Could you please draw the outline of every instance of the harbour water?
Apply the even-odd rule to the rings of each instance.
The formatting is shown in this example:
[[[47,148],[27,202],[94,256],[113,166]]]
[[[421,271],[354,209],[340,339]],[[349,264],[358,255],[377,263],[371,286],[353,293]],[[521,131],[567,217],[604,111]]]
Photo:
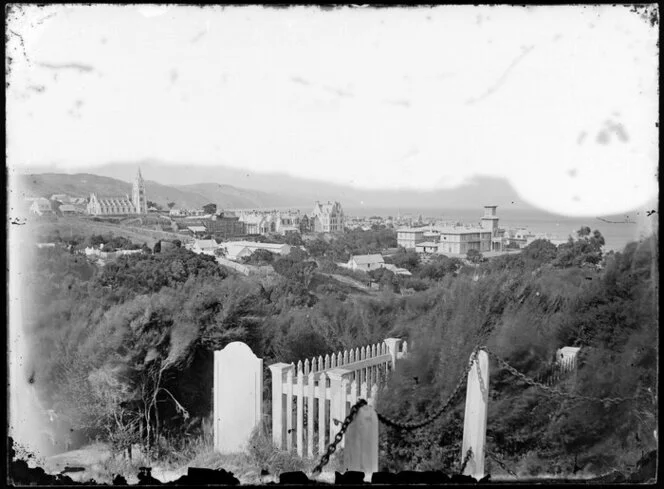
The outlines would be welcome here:
[[[497,211],[500,228],[526,229],[535,234],[545,234],[549,239],[567,240],[569,236],[576,237],[576,231],[587,225],[592,230],[599,230],[605,240],[604,251],[622,251],[629,242],[638,242],[644,236],[649,236],[657,222],[656,216],[648,217],[641,210],[619,215],[612,215],[581,217],[556,215],[537,210],[503,209],[499,207]],[[437,221],[460,222],[466,225],[477,225],[483,215],[483,208],[467,209],[419,208],[344,207],[345,215],[351,217],[369,217],[373,216],[411,218],[416,219],[421,215],[423,219],[432,218]],[[311,207],[276,207],[275,210],[298,210],[306,214],[311,215]]]
[[[576,236],[576,231],[582,227],[587,226],[594,230],[599,230],[605,239],[604,251],[622,251],[627,244],[639,240],[643,230],[642,218],[637,211],[622,215],[590,217],[575,217],[555,215],[535,210],[503,209],[498,208],[499,226],[503,228],[524,228],[536,234],[546,234],[549,238],[566,240],[570,235]],[[386,217],[391,216],[412,217],[416,219],[421,215],[425,220],[427,217],[445,221],[458,221],[468,225],[478,224],[483,214],[483,209],[434,209],[344,208],[345,213],[350,216],[377,216]]]

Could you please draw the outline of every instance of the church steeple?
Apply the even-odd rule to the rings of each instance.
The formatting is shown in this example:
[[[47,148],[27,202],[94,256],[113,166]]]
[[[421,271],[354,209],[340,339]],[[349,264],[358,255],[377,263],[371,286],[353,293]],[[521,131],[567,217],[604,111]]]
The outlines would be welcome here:
[[[147,200],[145,188],[145,184],[139,166],[135,180],[133,184],[132,200],[137,214],[147,214]]]

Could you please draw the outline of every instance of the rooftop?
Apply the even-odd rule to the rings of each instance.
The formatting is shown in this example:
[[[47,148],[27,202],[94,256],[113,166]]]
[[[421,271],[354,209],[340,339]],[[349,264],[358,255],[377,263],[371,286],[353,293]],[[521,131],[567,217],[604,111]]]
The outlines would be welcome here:
[[[486,233],[490,234],[493,232],[490,230],[484,229],[480,227],[458,227],[443,227],[433,228],[441,234],[467,234]]]
[[[378,254],[372,254],[370,255],[361,255],[351,256],[350,261],[354,261],[357,264],[383,263],[384,262],[382,255]]]
[[[214,239],[211,239],[207,240],[198,240],[197,239],[193,246],[197,246],[202,249],[207,248],[216,248],[219,246],[218,245]]]
[[[245,241],[232,241],[223,244],[226,246],[241,247],[249,247],[265,249],[280,249],[285,246],[290,246],[286,244],[272,243],[264,243]]]

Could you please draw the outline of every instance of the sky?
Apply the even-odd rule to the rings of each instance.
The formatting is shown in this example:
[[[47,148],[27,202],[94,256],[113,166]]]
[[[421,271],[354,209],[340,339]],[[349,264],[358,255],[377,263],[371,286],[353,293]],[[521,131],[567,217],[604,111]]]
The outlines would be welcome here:
[[[634,209],[657,198],[658,128],[658,27],[624,6],[493,7],[445,6],[430,8],[344,8],[325,10],[310,7],[279,9],[256,7],[86,6],[15,6],[8,19],[7,147],[8,166],[18,171],[28,165],[55,164],[61,169],[94,172],[95,164],[152,159],[168,162],[231,166],[262,172],[278,172],[358,187],[431,189],[455,186],[477,175],[506,177],[526,202],[551,212],[573,216],[614,214]]]

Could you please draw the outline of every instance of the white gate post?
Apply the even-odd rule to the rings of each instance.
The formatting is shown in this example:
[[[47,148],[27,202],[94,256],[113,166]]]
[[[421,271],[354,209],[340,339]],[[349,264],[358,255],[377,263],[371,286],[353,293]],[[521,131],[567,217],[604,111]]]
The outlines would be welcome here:
[[[350,375],[352,371],[342,368],[335,368],[327,372],[330,382],[330,418],[329,422],[330,428],[330,443],[332,443],[336,435],[339,431],[346,416],[345,407],[346,396],[342,394],[342,389],[347,389],[347,384],[343,381],[345,377]],[[335,418],[339,423],[335,425]],[[341,447],[343,447],[343,438]]]
[[[468,374],[463,439],[461,458],[461,464],[465,460],[468,449],[472,449],[472,454],[464,469],[463,474],[471,476],[478,480],[484,477],[485,448],[487,419],[487,410],[489,386],[489,364],[487,352],[480,349]]]
[[[223,350],[214,352],[214,390],[213,399],[214,423],[214,448],[216,452],[227,453],[240,452],[244,450],[254,428],[261,425],[262,420],[263,380],[263,360],[255,356],[247,344],[240,342],[231,342]]]
[[[392,359],[391,371],[395,369],[397,358],[399,352],[399,348],[403,340],[396,338],[388,338],[383,341],[387,346]]]
[[[272,377],[272,437],[274,445],[279,449],[283,449],[283,443],[285,432],[286,413],[283,404],[283,388],[285,371],[291,367],[288,363],[276,363],[269,366]]]
[[[365,473],[365,482],[373,473],[378,472],[378,459],[379,425],[376,412],[373,407],[369,405],[365,405],[358,410],[355,417],[348,427],[345,435],[344,460],[345,471],[359,471]]]

